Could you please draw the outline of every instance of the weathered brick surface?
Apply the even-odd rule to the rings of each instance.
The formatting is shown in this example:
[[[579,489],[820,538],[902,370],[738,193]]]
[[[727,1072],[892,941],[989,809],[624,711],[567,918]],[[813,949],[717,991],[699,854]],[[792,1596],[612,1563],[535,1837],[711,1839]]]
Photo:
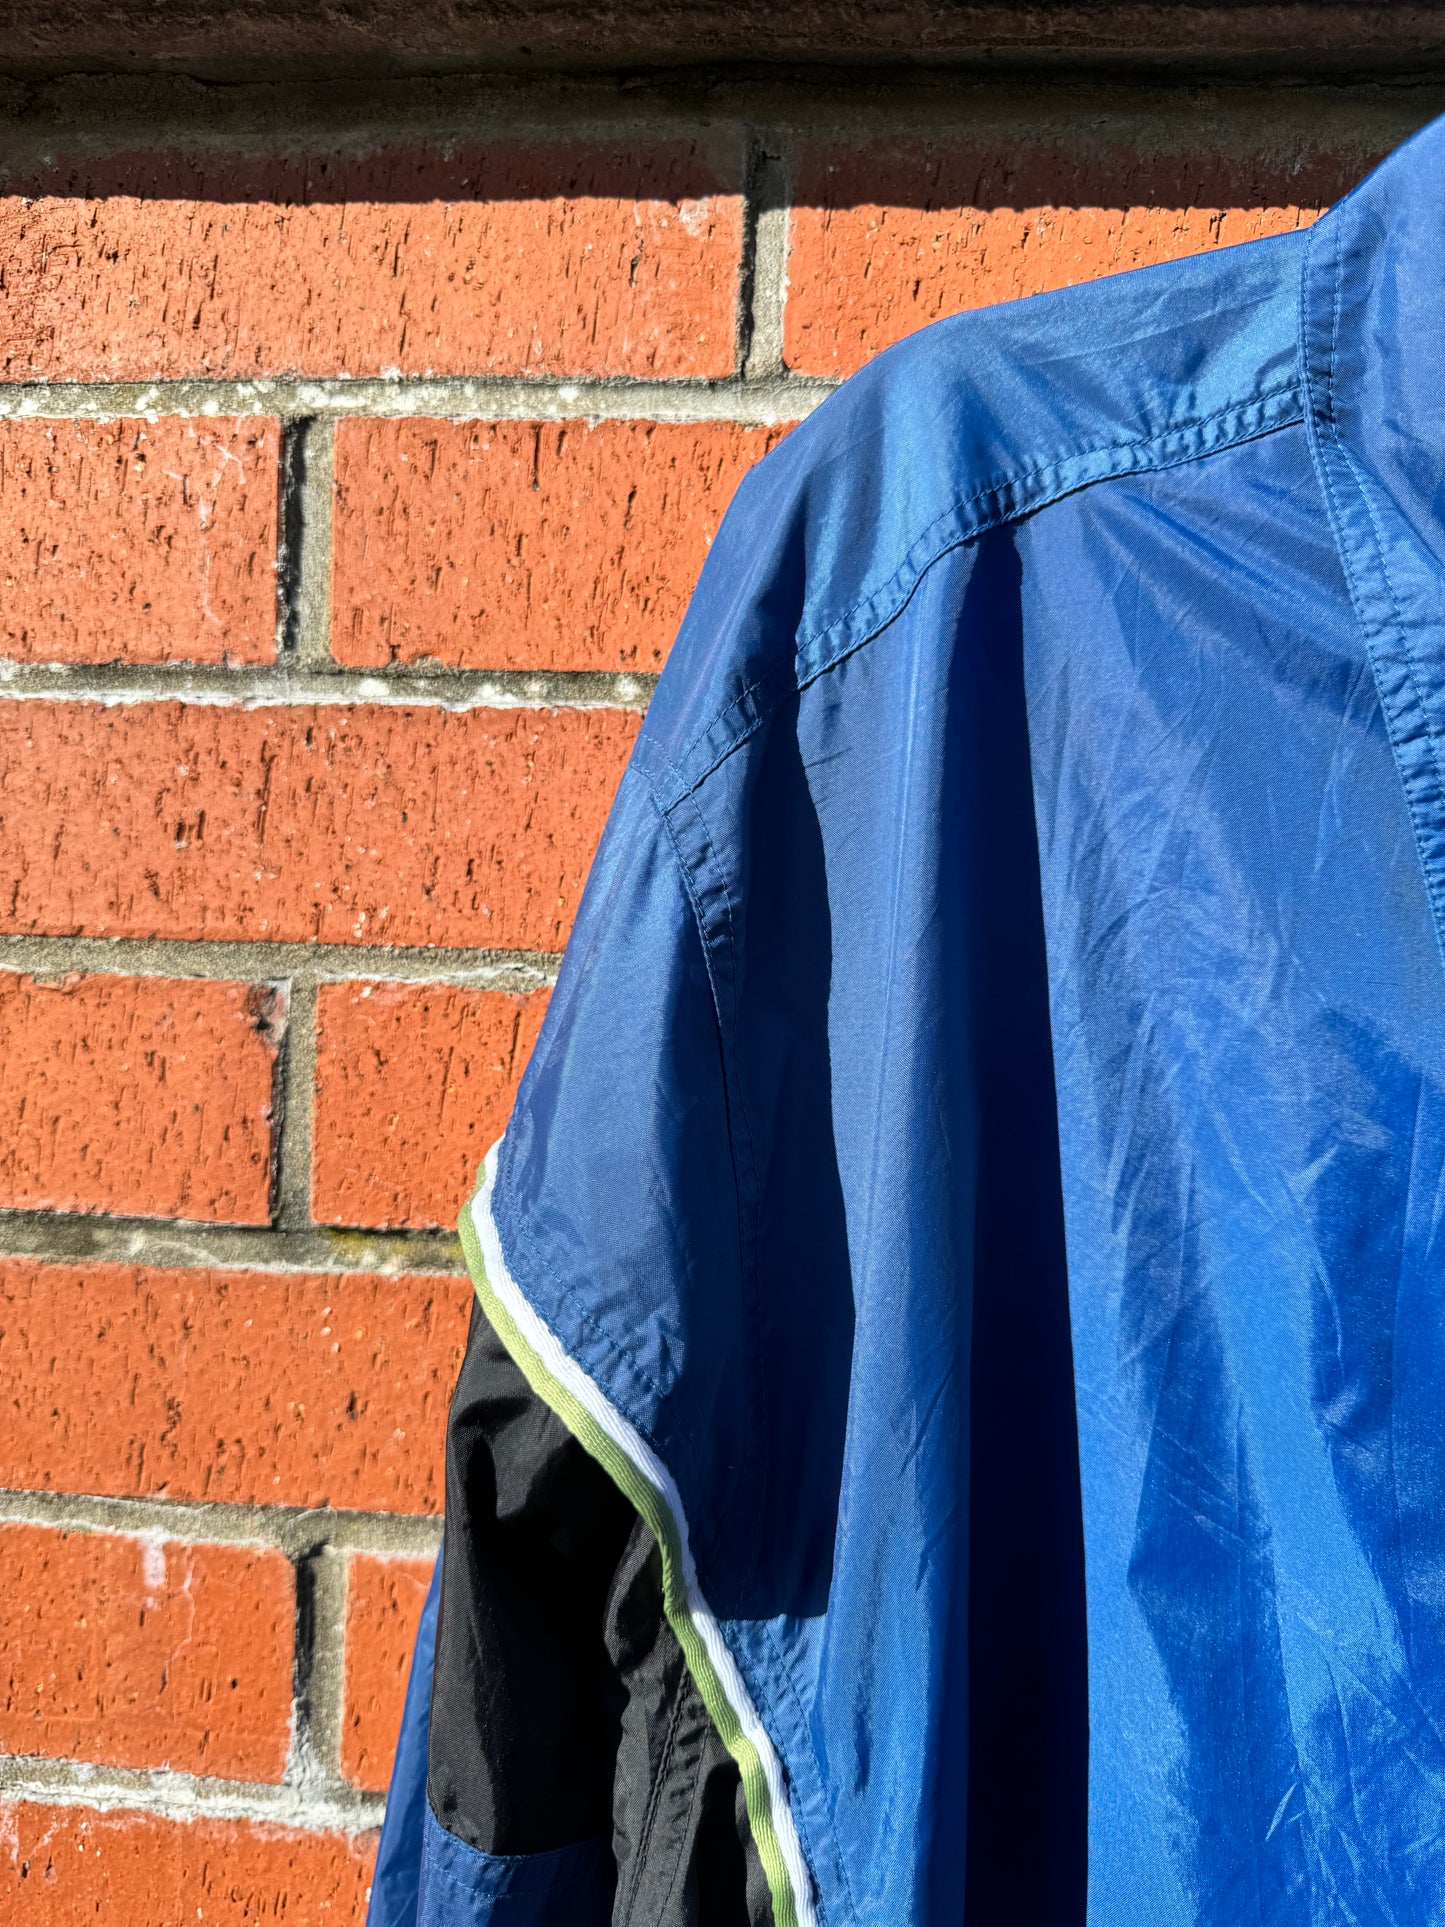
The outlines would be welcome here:
[[[1325,156],[1295,168],[1211,156],[1143,155],[1117,148],[937,144],[900,140],[861,147],[808,145],[800,155],[790,233],[784,358],[798,372],[844,376],[894,341],[944,315],[1298,227],[1353,182],[1359,158]]]
[[[59,141],[44,164],[25,126],[0,161],[0,383],[199,379],[198,388],[90,395],[76,406],[111,419],[0,421],[0,650],[19,701],[0,698],[0,935],[355,945],[347,977],[317,990],[314,1088],[271,1115],[287,1012],[286,955],[220,967],[254,985],[189,976],[171,951],[123,967],[177,971],[178,979],[0,975],[0,1206],[267,1225],[283,1131],[310,1122],[309,1211],[341,1251],[351,1232],[450,1227],[508,1113],[548,995],[366,978],[380,945],[560,951],[639,717],[619,709],[456,709],[387,700],[387,676],[411,663],[484,671],[653,671],[661,667],[720,518],[746,470],[786,431],[722,422],[542,419],[595,403],[572,379],[710,380],[736,371],[744,133],[715,119],[693,139],[639,95],[637,134],[593,143],[580,110],[569,139],[435,141],[355,130],[231,136],[218,121],[202,153],[157,126],[153,154]],[[253,1269],[206,1267],[207,1234],[154,1243],[171,1265],[0,1258],[0,1491],[435,1515],[442,1509],[444,1423],[473,1300],[463,1276],[297,1272],[286,1240],[262,1232]],[[969,85],[950,133],[822,138],[780,118],[788,245],[782,351],[791,370],[840,377],[905,333],[950,312],[1304,224],[1363,171],[1367,116],[1352,153],[1301,155],[1296,106],[1245,152],[1238,99],[1212,128],[1206,96],[1179,97],[1176,117],[1013,88],[1010,107]],[[276,1783],[293,1756],[304,1810],[316,1754],[290,1751],[297,1596],[291,1564],[274,1549],[0,1524],[0,1752]],[[0,1920],[182,1927],[194,1922],[363,1923],[374,1838],[22,1804],[0,1807]],[[407,401],[338,388],[377,413],[337,421],[330,524],[304,496],[304,594],[289,667],[276,664],[281,427],[211,380],[555,376],[519,420],[392,419]],[[327,1585],[313,1595],[321,1651],[343,1634],[338,1773],[366,1792],[386,1786],[429,1562],[347,1550],[340,1629]],[[326,644],[366,701],[301,704]],[[456,386],[428,405],[508,411],[517,398]],[[701,384],[656,410],[670,416],[717,402]],[[773,266],[766,224],[755,262],[765,303]],[[311,1059],[304,1033],[290,1040],[291,1085]],[[605,404],[615,418],[640,398],[623,384]],[[1335,112],[1311,138],[1353,139]],[[313,406],[284,385],[267,407]],[[329,636],[314,623],[329,581]]]
[[[45,983],[17,972],[0,971],[0,1207],[89,1211],[252,1224],[265,1223],[269,1214],[272,1088],[282,999],[271,989],[234,983],[95,975]]]
[[[363,1790],[384,1792],[388,1786],[418,1623],[432,1572],[432,1561],[355,1554],[347,1562],[344,1652],[344,1693],[340,1761],[342,1775]]]
[[[247,1781],[279,1781],[286,1761],[291,1710],[295,1575],[285,1556],[271,1549],[217,1544],[197,1545],[104,1532],[67,1533],[25,1524],[0,1524],[0,1750],[128,1767],[164,1767]]]
[[[637,715],[619,711],[445,710],[399,706],[276,707],[28,702],[0,707],[0,929],[23,932],[561,948],[610,800],[638,726]]]
[[[0,1807],[0,1917],[28,1927],[182,1927],[255,1927],[262,1922],[288,1927],[363,1927],[376,1835],[348,1836],[210,1819],[181,1822],[143,1813],[15,1803]]]
[[[271,661],[275,646],[279,426],[272,419],[194,421],[125,419],[107,422],[19,419],[0,422],[0,655],[33,661]]]
[[[337,426],[331,642],[338,660],[365,667],[429,657],[448,664],[489,668],[660,669],[716,528],[741,477],[786,431],[724,423],[347,421]]]
[[[354,159],[333,153],[251,161],[233,154],[135,154],[52,166],[6,182],[0,205],[0,378],[57,380],[277,374],[432,374],[721,375],[733,367],[741,221],[737,155],[716,158],[690,141],[641,139],[592,148],[517,146],[393,149]]]
[[[472,1294],[465,1278],[431,1275],[309,1274],[105,1264],[63,1264],[16,1258],[0,1261],[0,1487],[132,1498],[339,1507],[417,1514],[440,1513],[445,1415],[463,1350]]]
[[[313,1131],[312,1214],[319,1222],[375,1227],[454,1225],[486,1152],[502,1132],[547,1004],[545,991],[526,996],[442,985],[352,984],[323,985],[319,991],[316,1089]]]

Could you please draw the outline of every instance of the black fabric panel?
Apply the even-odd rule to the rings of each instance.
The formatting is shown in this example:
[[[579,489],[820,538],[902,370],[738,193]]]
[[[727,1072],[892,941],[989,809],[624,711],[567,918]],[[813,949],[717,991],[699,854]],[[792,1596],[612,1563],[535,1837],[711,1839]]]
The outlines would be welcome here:
[[[734,1764],[733,1808],[735,1833],[744,1849],[746,1867],[744,1896],[745,1916],[749,1927],[774,1927],[774,1916],[766,1875],[752,1837],[740,1772]],[[709,1914],[704,1917],[705,1927],[723,1927],[719,1917]]]
[[[458,1838],[487,1853],[524,1855],[610,1834],[619,1871],[613,1918],[619,1927],[773,1927],[766,1881],[749,1831],[738,1769],[717,1737],[662,1610],[661,1555],[629,1503],[527,1384],[476,1305],[448,1423],[446,1518],[429,1744],[428,1793],[437,1820]]]
[[[543,1851],[610,1834],[619,1699],[602,1635],[607,1595],[636,1518],[631,1505],[531,1389],[474,1303],[468,1346],[449,1414],[443,1566],[429,1745],[428,1786],[433,1812],[448,1832],[487,1853],[519,1854]]]
[[[639,1519],[620,1566],[608,1601],[606,1640],[621,1696],[613,1812],[613,1841],[619,1876],[613,1916],[614,1927],[772,1927],[771,1906],[760,1862],[748,1826],[739,1770],[717,1735],[662,1611],[661,1559],[655,1543]]]

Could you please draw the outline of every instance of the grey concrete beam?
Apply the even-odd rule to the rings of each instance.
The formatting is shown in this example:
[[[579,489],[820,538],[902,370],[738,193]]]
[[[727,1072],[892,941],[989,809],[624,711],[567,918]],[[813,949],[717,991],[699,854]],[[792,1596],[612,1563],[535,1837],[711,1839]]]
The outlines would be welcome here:
[[[780,63],[804,69],[855,62],[881,66],[1011,64],[1046,67],[1084,61],[1104,67],[1188,65],[1245,69],[1396,71],[1445,58],[1445,24],[1438,6],[1405,0],[1276,0],[1276,4],[1151,0],[856,0],[637,0],[625,7],[604,0],[353,0],[346,8],[281,0],[242,0],[218,10],[203,0],[87,0],[63,9],[38,0],[10,0],[1,44],[5,72],[34,77],[77,71],[182,73],[220,82],[265,75],[365,75],[417,72],[618,70]]]

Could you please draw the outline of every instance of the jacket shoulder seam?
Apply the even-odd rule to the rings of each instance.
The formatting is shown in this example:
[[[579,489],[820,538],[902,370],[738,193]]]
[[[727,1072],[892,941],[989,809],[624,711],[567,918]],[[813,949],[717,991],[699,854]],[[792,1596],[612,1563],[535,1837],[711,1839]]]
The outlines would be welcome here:
[[[1131,474],[1183,466],[1304,421],[1302,382],[1294,375],[1289,381],[1154,435],[1098,445],[990,482],[968,492],[924,528],[893,572],[831,621],[801,637],[792,658],[753,681],[696,730],[676,758],[667,758],[644,732],[637,745],[639,763],[651,766],[654,800],[666,815],[701,785],[761,727],[774,710],[885,631],[902,614],[926,573],[943,557],[995,529],[1093,485]]]

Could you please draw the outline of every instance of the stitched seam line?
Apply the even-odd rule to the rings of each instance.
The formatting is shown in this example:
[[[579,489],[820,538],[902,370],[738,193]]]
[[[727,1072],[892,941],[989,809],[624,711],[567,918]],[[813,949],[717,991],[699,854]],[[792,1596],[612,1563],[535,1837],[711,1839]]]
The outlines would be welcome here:
[[[478,1192],[463,1211],[458,1226],[473,1283],[495,1330],[533,1387],[626,1494],[654,1537],[662,1557],[664,1611],[678,1638],[686,1664],[720,1739],[739,1765],[751,1825],[768,1880],[778,1927],[827,1927],[811,1856],[795,1824],[780,1755],[717,1621],[700,1590],[688,1548],[686,1515],[671,1472],[537,1313],[509,1271],[489,1205],[496,1181],[496,1157],[489,1156]],[[490,1237],[499,1276],[490,1279],[482,1238]],[[477,1221],[478,1206],[485,1214],[485,1229]]]
[[[764,1622],[763,1632],[778,1664],[782,1680],[794,1705],[800,1729],[804,1735],[817,1772],[820,1787],[826,1787],[826,1776],[812,1722],[808,1719],[800,1689],[790,1660],[779,1642],[771,1625]],[[834,1864],[853,1918],[858,1919],[858,1912],[845,1861],[840,1850],[831,1814],[824,1814],[824,1824],[828,1840],[832,1847]]]
[[[1086,450],[1011,481],[990,484],[964,498],[931,522],[909,546],[908,556],[887,579],[858,599],[847,611],[800,640],[789,664],[780,664],[744,687],[729,703],[695,731],[675,760],[649,744],[649,755],[670,770],[681,792],[664,807],[669,810],[700,786],[761,727],[775,707],[814,682],[886,630],[905,610],[926,573],[943,557],[997,527],[1038,511],[1061,497],[1139,470],[1140,463],[1062,483],[1052,494],[1041,490],[1037,499],[1011,503],[968,524],[933,553],[914,563],[908,559],[934,532],[981,499],[1021,487],[1025,481],[1071,469],[1101,456],[1125,454],[1162,446],[1176,437],[1246,411],[1266,410],[1273,401],[1294,399],[1296,411],[1242,426],[1238,433],[1215,445],[1163,456],[1154,466],[1157,473],[1204,459],[1300,423],[1304,416],[1297,378],[1264,391],[1251,402],[1234,404],[1152,438]],[[800,668],[798,658],[845,626],[858,612],[904,583],[899,599],[879,615],[877,623],[829,659]],[[698,773],[690,778],[685,773],[688,760],[711,733],[754,696],[768,705]]]
[[[433,1813],[434,1824],[454,1845],[477,1857],[483,1870],[496,1869],[505,1883],[482,1898],[512,1898],[545,1897],[554,1892],[560,1874],[572,1871],[566,1863],[607,1847],[602,1835],[532,1855],[495,1855],[474,1847],[449,1830]],[[476,1897],[476,1885],[434,1856],[427,1860],[427,1880],[442,1881],[464,1895]]]
[[[750,1377],[745,1394],[749,1408],[745,1437],[758,1453],[760,1485],[765,1487],[770,1457],[769,1431],[764,1421],[763,1378],[758,1255],[761,1248],[761,1175],[755,1139],[747,1109],[736,1044],[738,1028],[735,1009],[732,1027],[722,1026],[719,1012],[721,1040],[727,1058],[731,1060],[739,1123],[743,1136],[752,1183],[750,1197],[751,1233],[742,1246],[743,1275],[742,1284]],[[734,994],[739,974],[735,916],[725,873],[716,852],[716,845],[695,792],[689,796],[703,840],[703,858],[721,893],[726,916],[726,937]],[[751,1542],[746,1569],[750,1574],[755,1570],[761,1530],[761,1513],[751,1523]],[[699,934],[705,951],[709,948],[706,927],[700,923]],[[683,861],[680,849],[673,843],[679,862]],[[734,1133],[729,1111],[729,1137]]]
[[[1373,549],[1386,589],[1404,676],[1436,783],[1429,784],[1430,769],[1407,768],[1400,733],[1399,703],[1388,696],[1377,664],[1370,623],[1363,612],[1377,602],[1362,579],[1347,531],[1347,514],[1331,463],[1322,455],[1317,468],[1336,532],[1336,546],[1366,642],[1367,653],[1406,802],[1439,948],[1445,953],[1445,900],[1417,805],[1420,790],[1438,812],[1442,800],[1440,755],[1421,694],[1414,655],[1407,640],[1397,594],[1385,557],[1381,528],[1338,423],[1335,396],[1343,280],[1340,235],[1334,233],[1330,332],[1323,376],[1321,403],[1314,412],[1322,437],[1345,470],[1359,506],[1368,520]],[[1309,271],[1313,250],[1306,248],[1301,268],[1300,323],[1302,343],[1307,343]],[[1307,387],[1311,384],[1308,352],[1302,356]]]
[[[1294,393],[1298,383],[1292,380],[1244,402],[1235,402],[1194,420],[1182,422],[1155,435],[1136,438],[1121,443],[1104,444],[986,484],[962,498],[925,527],[909,546],[909,553],[946,522],[975,503],[1008,491],[1025,491],[1030,483],[1103,456],[1125,456],[1156,446],[1246,409],[1265,408],[1272,399]],[[865,593],[847,611],[804,639],[799,647],[806,649],[846,624],[853,614],[890,586],[886,581],[879,589]],[[1198,450],[1190,459],[1200,459],[1214,450]],[[1011,513],[1019,514],[1028,512],[1023,504]]]
[[[694,1768],[686,1818],[688,1824],[684,1832],[685,1839],[689,1836],[693,1818],[705,1796],[706,1781],[704,1770],[706,1756],[701,1751]],[[683,1875],[684,1857],[679,1851],[674,1859],[671,1877],[655,1918],[657,1922],[665,1922],[671,1917],[670,1910],[673,1896]],[[707,1717],[705,1705],[702,1712]]]
[[[654,1831],[665,1782],[674,1749],[683,1709],[684,1695],[675,1691],[660,1760],[650,1791],[637,1849],[633,1889],[641,1877]],[[630,1908],[634,1895],[631,1891],[625,1896],[618,1894],[619,1903],[625,1898]]]
[[[737,1203],[745,1329],[752,1378],[745,1386],[745,1437],[760,1452],[765,1475],[767,1460],[767,1441],[761,1419],[761,1341],[759,1331],[756,1252],[759,1238],[760,1178],[754,1137],[746,1109],[735,1045],[737,1026],[725,1019],[708,928],[692,870],[681,848],[672,819],[662,808],[644,771],[644,781],[670,847],[691,910],[708,977],[724,1070],[725,1121]],[[703,837],[704,858],[721,891],[727,915],[727,948],[734,987],[738,975],[731,900],[706,821],[694,798],[693,809]],[[745,1194],[738,1143],[739,1124],[752,1178],[751,1237],[745,1222]],[[722,1516],[732,1516],[743,1471],[741,1464],[729,1487]],[[699,1446],[687,1433],[695,1463]],[[708,1544],[715,1543],[718,1527],[708,1533]]]

